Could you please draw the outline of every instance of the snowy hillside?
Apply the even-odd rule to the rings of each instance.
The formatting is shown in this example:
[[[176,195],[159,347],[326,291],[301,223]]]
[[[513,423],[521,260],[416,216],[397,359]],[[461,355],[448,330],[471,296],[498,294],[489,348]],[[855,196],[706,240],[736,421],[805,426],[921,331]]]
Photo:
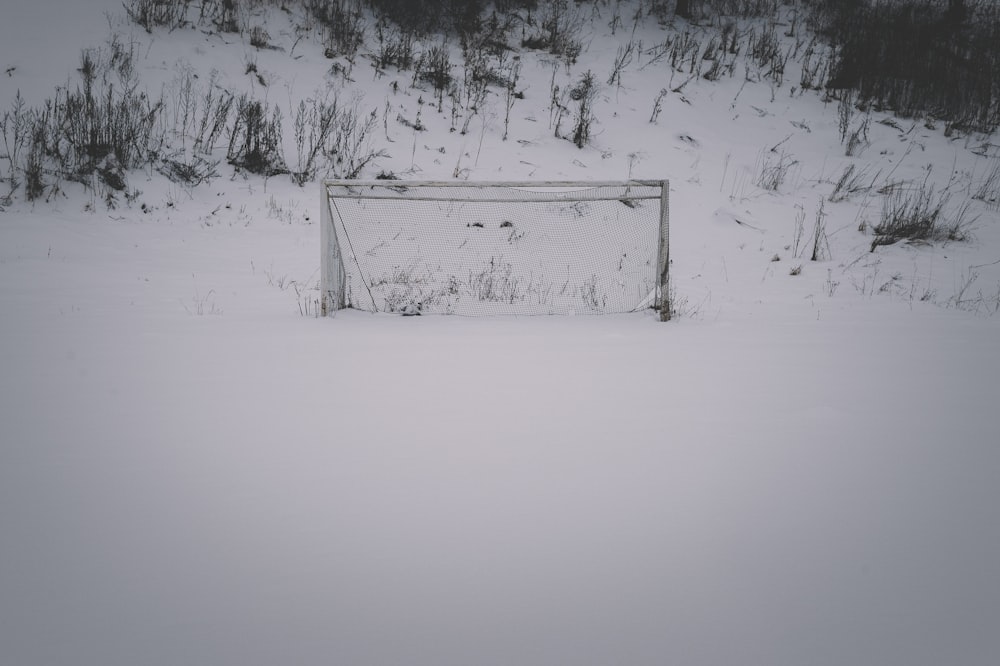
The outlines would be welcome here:
[[[161,107],[148,131],[162,140],[152,161],[130,169],[106,157],[83,177],[43,169],[33,198],[30,163],[0,152],[0,664],[357,664],[979,665],[1000,655],[1000,482],[1000,448],[994,411],[1000,387],[1000,140],[932,118],[908,119],[850,105],[819,90],[831,53],[807,28],[802,4],[782,5],[779,19],[656,20],[639,1],[570,3],[565,24],[580,53],[521,48],[534,23],[511,30],[516,48],[489,56],[490,86],[475,87],[458,39],[430,36],[414,45],[414,54],[446,56],[454,87],[378,59],[389,38],[364,14],[365,40],[351,57],[334,53],[299,3],[247,2],[240,33],[193,25],[143,30],[116,0],[49,0],[6,8],[0,32],[0,107],[11,129],[16,108],[40,110],[80,89],[91,61],[116,96],[133,83],[131,102]],[[652,311],[604,316],[402,317],[353,311],[317,318],[321,176],[412,179],[540,180],[670,179],[673,322],[661,323]],[[213,140],[210,122],[226,95],[282,120],[279,142],[249,151],[230,116]],[[296,121],[335,104],[344,134],[335,159],[309,161],[307,126],[296,142]],[[926,238],[896,238],[885,225],[918,207],[940,213]],[[580,142],[581,84],[589,71],[594,82],[590,121]],[[285,168],[252,173],[262,155]]]

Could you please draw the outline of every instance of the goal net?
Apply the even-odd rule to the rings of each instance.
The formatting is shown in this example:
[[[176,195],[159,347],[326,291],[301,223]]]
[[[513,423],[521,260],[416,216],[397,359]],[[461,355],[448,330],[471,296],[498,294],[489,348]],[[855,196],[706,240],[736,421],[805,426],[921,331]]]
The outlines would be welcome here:
[[[325,181],[321,190],[321,312],[326,315],[343,308],[406,314],[515,315],[626,313],[648,308],[659,309],[662,319],[669,319],[668,286],[668,181],[494,183],[375,180],[371,181]]]

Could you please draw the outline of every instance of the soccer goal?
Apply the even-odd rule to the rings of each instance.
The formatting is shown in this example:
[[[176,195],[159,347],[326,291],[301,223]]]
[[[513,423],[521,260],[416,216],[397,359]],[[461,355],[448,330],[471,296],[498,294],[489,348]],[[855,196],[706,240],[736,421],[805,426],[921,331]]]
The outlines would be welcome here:
[[[321,312],[325,315],[344,308],[404,314],[512,315],[621,313],[657,308],[663,321],[670,318],[668,181],[573,182],[363,181],[332,181],[322,183],[321,216]]]

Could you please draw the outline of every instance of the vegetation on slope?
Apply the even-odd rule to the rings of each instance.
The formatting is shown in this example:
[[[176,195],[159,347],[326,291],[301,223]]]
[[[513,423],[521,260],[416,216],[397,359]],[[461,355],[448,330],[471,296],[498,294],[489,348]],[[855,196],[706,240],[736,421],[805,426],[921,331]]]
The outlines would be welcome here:
[[[331,61],[332,71],[349,80],[360,56],[369,61],[377,76],[389,69],[410,73],[410,85],[426,92],[421,101],[451,116],[451,130],[466,133],[491,92],[505,100],[505,137],[511,109],[524,94],[519,88],[519,50],[541,50],[572,66],[583,49],[582,27],[599,20],[624,31],[652,21],[661,27],[662,41],[651,45],[625,40],[606,83],[588,70],[575,85],[550,90],[554,134],[584,148],[590,142],[595,96],[601,86],[620,86],[622,71],[641,57],[645,66],[670,68],[673,92],[680,92],[690,78],[744,77],[799,91],[813,90],[841,104],[842,136],[849,154],[866,140],[867,124],[850,129],[854,114],[880,110],[945,122],[945,132],[992,132],[1000,122],[1000,8],[978,0],[904,0],[889,3],[858,0],[638,0],[632,3],[605,0],[206,0],[125,0],[127,17],[146,31],[196,30],[238,35],[256,50],[279,49],[268,30],[267,12],[284,11],[295,26],[296,41],[311,40]],[[85,50],[77,66],[78,78],[36,107],[19,98],[1,115],[7,201],[19,194],[30,201],[51,196],[68,180],[96,190],[109,207],[135,197],[128,183],[128,172],[145,167],[191,187],[215,177],[222,159],[237,170],[268,177],[286,175],[301,185],[322,176],[356,177],[374,165],[382,150],[372,138],[380,121],[377,111],[347,100],[334,85],[284,110],[262,93],[229,91],[189,73],[159,95],[144,89],[136,70],[136,48],[113,36],[104,47]],[[250,55],[245,70],[266,92],[267,84]],[[418,131],[422,127],[420,113],[402,120]],[[792,62],[797,64],[798,80],[785,81]],[[651,122],[655,122],[663,92],[654,106]],[[806,23],[819,38],[798,28]]]

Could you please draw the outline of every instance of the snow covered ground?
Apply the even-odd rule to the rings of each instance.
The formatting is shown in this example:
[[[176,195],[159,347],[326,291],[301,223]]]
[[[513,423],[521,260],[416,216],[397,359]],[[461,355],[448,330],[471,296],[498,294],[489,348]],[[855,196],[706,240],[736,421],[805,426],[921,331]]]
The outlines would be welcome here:
[[[525,99],[517,103],[507,143],[499,119],[465,137],[447,132],[448,119],[425,108],[426,134],[389,124],[381,167],[406,177],[450,178],[458,160],[469,178],[671,178],[673,278],[681,316],[664,325],[651,314],[561,317],[403,317],[346,311],[326,320],[314,316],[319,260],[318,187],[227,175],[189,193],[157,175],[136,174],[137,203],[107,211],[82,189],[31,206],[18,198],[0,217],[0,665],[516,664],[977,665],[994,663],[1000,651],[1000,447],[998,441],[1000,234],[997,209],[977,200],[971,240],[869,249],[882,198],[870,192],[830,203],[833,184],[849,163],[887,180],[929,181],[971,193],[991,165],[994,136],[945,137],[939,128],[871,123],[869,147],[849,159],[838,139],[836,103],[762,83],[697,80],[666,98],[657,124],[648,122],[654,99],[670,74],[637,62],[625,71],[622,91],[604,85],[593,146],[580,150],[548,129],[549,62],[525,54]],[[36,96],[71,76],[81,48],[104,38],[110,24],[137,40],[151,87],[170,81],[180,60],[238,83],[249,47],[186,30],[151,35],[101,15],[119,4],[67,2],[79,20],[43,23],[52,3],[19,6],[1,36],[0,103],[6,108],[17,90]],[[314,45],[254,54],[276,97],[308,95],[330,65]],[[360,57],[351,90],[374,108],[412,109],[417,91],[392,93]],[[566,81],[591,66],[603,83],[624,32],[609,36],[606,18],[592,23],[588,47]],[[774,191],[756,185],[762,163],[784,152],[790,164],[784,182]],[[811,262],[807,245],[822,200],[828,254]],[[795,241],[798,211],[805,211],[805,237]],[[269,23],[274,39],[295,40]]]

